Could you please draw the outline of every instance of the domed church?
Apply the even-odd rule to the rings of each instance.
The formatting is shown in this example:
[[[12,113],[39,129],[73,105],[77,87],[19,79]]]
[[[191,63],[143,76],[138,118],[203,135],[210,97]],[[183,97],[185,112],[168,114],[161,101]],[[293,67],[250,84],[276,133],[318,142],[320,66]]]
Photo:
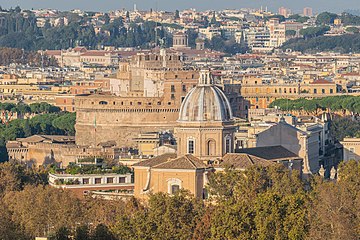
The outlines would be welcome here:
[[[208,182],[208,174],[213,171],[211,165],[206,163],[211,160],[221,159],[225,154],[234,152],[233,142],[235,129],[231,107],[227,98],[224,94],[214,83],[210,71],[206,70],[201,70],[198,85],[189,92],[182,103],[179,114],[178,125],[175,129],[175,135],[177,139],[177,154],[166,154],[134,164],[135,179],[134,196],[140,198],[147,198],[149,193],[164,192],[173,194],[180,189],[186,189],[199,198],[206,198],[206,186]]]
[[[175,129],[175,135],[177,139],[177,151],[178,156],[190,154],[202,160],[215,160],[224,156],[225,154],[234,152],[234,146],[233,142],[235,129],[231,107],[227,98],[220,88],[214,85],[214,81],[209,70],[201,70],[198,85],[189,92],[182,103],[179,114],[178,125]]]
[[[198,198],[207,198],[207,192],[206,187],[208,183],[208,175],[215,171],[223,169],[227,166],[231,166],[237,169],[242,170],[253,165],[258,164],[265,166],[282,162],[287,166],[291,166],[295,164],[301,168],[302,164],[302,159],[286,149],[280,146],[274,146],[257,148],[241,149],[241,152],[235,153],[233,140],[236,129],[230,104],[222,90],[215,86],[210,71],[206,70],[201,70],[198,85],[189,92],[182,103],[180,110],[178,121],[178,125],[174,130],[177,141],[177,154],[169,153],[142,161],[133,165],[134,171],[134,196],[143,199],[147,199],[150,193],[165,192],[170,194],[174,194],[181,189],[187,189]]]

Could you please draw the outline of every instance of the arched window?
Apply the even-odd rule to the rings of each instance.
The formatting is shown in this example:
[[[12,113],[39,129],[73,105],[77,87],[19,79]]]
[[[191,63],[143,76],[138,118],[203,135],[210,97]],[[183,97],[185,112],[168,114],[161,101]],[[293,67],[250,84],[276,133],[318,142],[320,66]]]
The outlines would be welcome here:
[[[187,153],[190,154],[194,154],[195,150],[195,140],[193,139],[188,139],[187,149]]]
[[[182,187],[182,183],[180,179],[175,178],[171,178],[167,180],[168,186],[168,193],[173,195],[174,194],[179,191]]]
[[[211,139],[207,141],[207,154],[208,156],[212,156],[215,155],[216,149],[216,144],[214,140],[212,139]]]

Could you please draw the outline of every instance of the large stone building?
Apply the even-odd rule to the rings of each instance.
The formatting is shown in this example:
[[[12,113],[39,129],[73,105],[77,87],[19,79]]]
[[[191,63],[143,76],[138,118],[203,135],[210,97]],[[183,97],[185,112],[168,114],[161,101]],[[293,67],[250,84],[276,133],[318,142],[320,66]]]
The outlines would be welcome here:
[[[191,68],[187,68],[182,62],[181,57],[178,53],[167,53],[164,48],[159,51],[151,52],[146,54],[140,53],[132,57],[130,61],[121,62],[119,68],[118,79],[123,82],[122,86],[126,87],[120,96],[96,94],[98,95],[92,95],[76,96],[75,101],[75,108],[77,113],[76,132],[76,143],[79,145],[87,145],[94,146],[104,141],[113,140],[120,146],[135,146],[133,139],[137,137],[139,133],[168,130],[172,131],[176,125],[179,114],[181,104],[188,92],[196,86],[199,76],[199,72]],[[239,93],[235,93],[230,91],[226,93],[230,97],[230,103],[236,116],[239,116],[245,112],[244,102]],[[219,85],[219,88],[227,89],[225,85]]]
[[[235,131],[234,120],[229,101],[223,92],[214,85],[213,79],[209,71],[201,71],[198,85],[188,93],[185,99],[182,103],[177,126],[175,129],[175,134],[177,141],[177,154],[166,154],[134,164],[134,177],[135,181],[134,190],[134,196],[143,199],[147,199],[150,193],[165,192],[170,194],[174,194],[180,189],[187,189],[195,196],[199,198],[206,198],[208,194],[206,190],[206,186],[208,182],[208,175],[217,170],[222,170],[228,165],[232,166],[239,170],[243,170],[248,167],[257,164],[266,166],[277,163],[282,163],[290,169],[302,170],[302,159],[294,153],[280,146],[247,150],[250,152],[235,153],[234,144],[233,145]]]
[[[354,160],[359,161],[360,159],[360,139],[358,138],[344,138],[341,142],[341,143],[343,146],[343,160],[345,161]]]
[[[11,160],[15,160],[28,165],[44,165],[57,164],[65,168],[70,162],[76,163],[79,159],[95,157],[110,159],[118,159],[121,153],[121,149],[117,148],[114,143],[110,142],[99,144],[99,146],[95,148],[90,148],[87,146],[80,146],[75,144],[75,138],[71,136],[38,135],[34,135],[26,138],[19,138],[14,141],[7,142],[6,146],[10,161]]]
[[[84,47],[76,47],[76,48],[65,50],[48,50],[44,52],[47,56],[55,58],[61,67],[81,67],[85,64],[90,64],[104,66],[116,66],[119,61],[119,53],[114,51],[108,50],[110,51],[104,50],[88,50]]]

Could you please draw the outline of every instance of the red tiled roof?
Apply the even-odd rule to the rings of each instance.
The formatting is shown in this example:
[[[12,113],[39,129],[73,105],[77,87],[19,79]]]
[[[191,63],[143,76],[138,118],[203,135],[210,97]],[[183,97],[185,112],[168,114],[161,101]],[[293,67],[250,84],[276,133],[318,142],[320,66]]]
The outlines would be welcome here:
[[[310,83],[311,84],[331,84],[334,83],[324,79],[319,79],[317,80],[316,80]]]

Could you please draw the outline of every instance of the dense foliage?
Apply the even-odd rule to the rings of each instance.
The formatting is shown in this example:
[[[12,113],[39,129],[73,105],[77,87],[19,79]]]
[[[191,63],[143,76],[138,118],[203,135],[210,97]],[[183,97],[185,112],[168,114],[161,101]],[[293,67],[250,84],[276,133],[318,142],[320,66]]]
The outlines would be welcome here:
[[[360,97],[354,96],[332,96],[328,97],[309,99],[301,98],[293,100],[285,99],[278,99],[272,102],[268,107],[277,107],[285,111],[304,111],[308,113],[316,114],[317,110],[341,111],[346,110],[355,114],[360,114]]]
[[[76,117],[75,113],[58,112],[56,113],[46,113],[37,115],[30,119],[16,119],[12,121],[5,125],[0,125],[0,161],[3,161],[7,159],[7,156],[5,146],[6,142],[10,140],[15,140],[16,138],[27,137],[35,134],[54,135],[75,135],[75,123]]]
[[[324,34],[331,29],[327,26],[320,26],[318,27],[311,27],[305,28],[300,30],[300,34],[305,37],[306,40],[308,38],[320,36]]]
[[[332,135],[336,140],[341,141],[346,137],[360,137],[360,121],[356,119],[348,117],[338,117],[340,118],[335,118],[331,121],[330,130],[330,131]]]
[[[324,12],[319,14],[318,15],[316,19],[316,22],[317,24],[321,24],[326,25],[333,24],[335,19],[338,18],[338,15],[333,13],[328,12]]]
[[[53,173],[58,173],[65,172],[65,173],[74,175],[75,174],[93,174],[112,173],[123,174],[130,173],[132,172],[130,168],[126,166],[122,165],[119,165],[110,167],[105,164],[101,165],[102,166],[92,165],[84,165],[80,166],[76,164],[71,163],[66,169],[63,169],[59,168],[55,165],[51,167],[50,172]],[[91,163],[95,163],[95,159],[94,161]]]
[[[129,26],[125,26],[122,18],[118,18],[111,22],[105,19],[105,23],[101,28],[101,30],[97,35],[91,23],[91,14],[87,14],[81,18],[78,15],[66,12],[62,13],[63,17],[68,19],[68,25],[65,24],[65,21],[60,21],[59,25],[55,27],[51,26],[49,22],[46,22],[44,27],[41,28],[37,27],[35,15],[31,11],[26,12],[26,16],[18,11],[12,10],[1,15],[6,21],[6,25],[0,27],[0,46],[5,47],[16,48],[28,50],[51,49],[65,49],[79,45],[94,49],[103,46],[108,45],[118,47],[141,47],[145,48],[153,46],[155,42],[159,43],[160,39],[164,38],[167,45],[171,44],[171,37],[165,32],[165,27],[173,27],[168,25],[163,26],[159,23],[149,21],[145,22],[130,23]]]
[[[295,14],[288,17],[289,20],[293,20],[297,22],[303,23],[309,20],[310,18],[306,16],[302,16],[298,14]]]
[[[248,50],[247,46],[243,43],[237,43],[234,38],[228,39],[227,39],[223,36],[215,36],[210,40],[206,40],[205,43],[205,47],[209,48],[210,49],[215,50],[229,54],[246,53],[247,49]]]
[[[181,191],[172,196],[162,193],[151,195],[148,203],[144,204],[133,198],[127,201],[94,199],[90,197],[83,200],[77,199],[72,193],[65,190],[44,186],[44,182],[32,179],[42,170],[27,170],[20,166],[12,163],[0,164],[0,202],[0,233],[3,239],[32,239],[36,236],[50,235],[52,239],[69,239],[71,234],[75,240],[88,239],[187,239],[323,239],[357,239],[360,233],[358,224],[360,220],[360,164],[354,161],[339,165],[338,181],[325,181],[315,176],[306,184],[300,180],[296,172],[289,173],[289,170],[281,166],[263,167],[255,166],[243,172],[228,169],[224,172],[211,174],[209,189],[211,200],[206,204],[186,192]],[[18,185],[22,175],[29,176],[29,182]]]
[[[316,19],[316,23],[320,25],[327,25],[334,24],[334,20],[336,19],[340,19],[342,24],[347,25],[360,25],[360,16],[359,16],[344,12],[343,13],[339,15],[334,13],[327,12],[323,12],[318,15]]]
[[[360,33],[354,34],[347,34],[339,36],[321,36],[310,38],[305,39],[301,38],[291,39],[283,44],[282,49],[291,49],[295,51],[299,51],[309,53],[314,53],[324,51],[333,51],[343,53],[349,53],[351,52],[356,53],[360,52]]]
[[[37,103],[33,103],[29,105],[28,105],[24,103],[16,103],[18,104],[6,102],[2,103],[0,101],[0,110],[14,112],[16,112],[22,115],[24,115],[28,113],[31,114],[31,113],[35,114],[48,113],[55,113],[60,112],[60,108],[45,102]]]
[[[331,133],[336,140],[340,141],[347,137],[360,137],[360,122],[356,116],[360,114],[360,97],[352,96],[335,96],[333,97],[328,97],[312,99],[306,99],[302,98],[294,100],[282,99],[276,100],[269,105],[271,107],[277,107],[284,111],[296,111],[302,114],[306,114],[317,115],[320,111],[324,111],[343,114],[350,113],[353,117],[337,117],[335,114],[331,122],[330,129]]]
[[[35,51],[27,51],[17,48],[9,48],[4,47],[0,48],[0,65],[7,65],[15,63],[16,64],[27,64],[31,66],[40,67],[57,66],[56,60],[54,58],[50,58],[45,55],[43,56],[39,53]]]

